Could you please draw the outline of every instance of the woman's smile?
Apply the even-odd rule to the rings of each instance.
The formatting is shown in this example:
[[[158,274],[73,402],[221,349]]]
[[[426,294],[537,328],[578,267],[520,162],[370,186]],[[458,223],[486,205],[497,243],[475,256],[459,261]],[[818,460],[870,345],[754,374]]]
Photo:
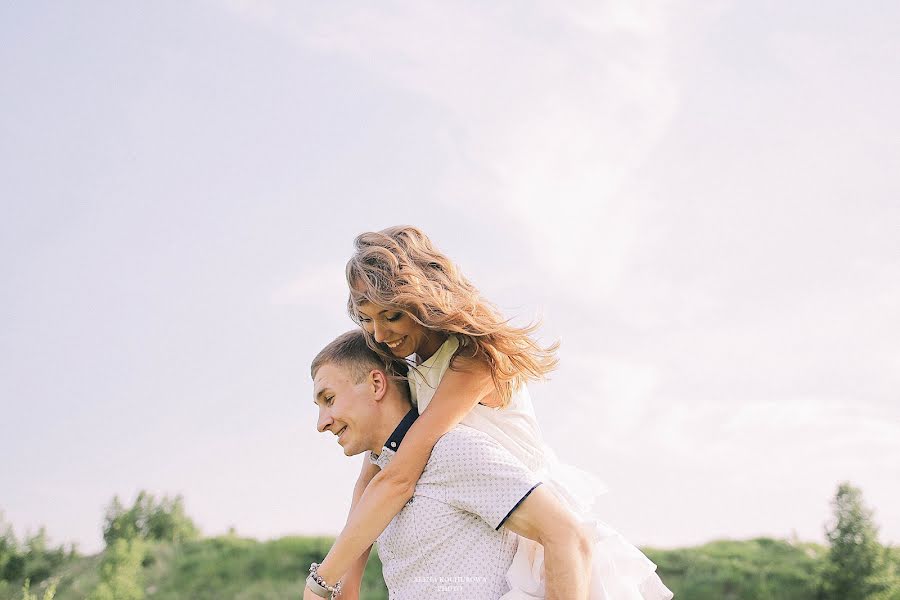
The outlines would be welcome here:
[[[391,350],[395,349],[401,345],[407,338],[407,336],[404,336],[394,341],[386,341],[385,343]]]

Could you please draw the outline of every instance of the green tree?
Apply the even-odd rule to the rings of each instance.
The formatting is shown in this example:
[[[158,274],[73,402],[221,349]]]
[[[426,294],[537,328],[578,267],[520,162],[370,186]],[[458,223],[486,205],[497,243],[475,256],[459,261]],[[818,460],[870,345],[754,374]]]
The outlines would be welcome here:
[[[888,547],[884,547],[883,560],[884,568],[880,576],[876,578],[876,582],[883,590],[874,595],[872,600],[900,600],[900,552],[896,548]]]
[[[874,523],[872,511],[864,505],[861,490],[844,481],[839,485],[832,503],[834,516],[832,522],[827,525],[825,532],[830,548],[823,570],[820,592],[820,600],[872,600],[876,595],[884,592],[885,573],[882,548],[877,540],[877,529]]]
[[[47,533],[45,528],[41,527],[37,533],[26,538],[24,544],[24,576],[33,581],[40,581],[49,577],[51,573],[66,561],[67,553],[63,545],[53,548],[49,546]]]
[[[146,535],[148,539],[179,542],[197,538],[199,534],[199,530],[191,519],[187,516],[185,511],[183,497],[179,495],[172,499],[165,497],[156,505],[151,505],[146,520]]]
[[[103,559],[100,566],[100,581],[92,593],[88,596],[88,600],[142,600],[144,596],[142,572],[142,564],[146,551],[145,543],[136,537],[132,539],[117,539],[105,550]]]
[[[18,552],[18,543],[11,524],[7,523],[4,518],[2,512],[0,512],[0,580],[11,580],[18,579],[24,563]]]
[[[126,508],[116,495],[106,511],[103,534],[107,547],[117,540],[122,539],[127,540],[136,539],[178,542],[195,539],[199,536],[199,531],[195,524],[186,514],[183,499],[180,495],[173,498],[165,496],[157,502],[154,496],[142,490],[137,496],[132,507]]]
[[[136,527],[128,527],[125,507],[116,494],[106,510],[104,520],[103,536],[106,546],[111,546],[114,541],[118,539],[130,539],[136,537]]]
[[[16,582],[26,579],[35,582],[41,581],[45,579],[62,564],[77,557],[73,547],[68,553],[62,545],[56,548],[50,547],[45,528],[41,527],[36,534],[27,537],[20,543],[14,533],[12,526],[6,522],[0,512],[0,581]]]

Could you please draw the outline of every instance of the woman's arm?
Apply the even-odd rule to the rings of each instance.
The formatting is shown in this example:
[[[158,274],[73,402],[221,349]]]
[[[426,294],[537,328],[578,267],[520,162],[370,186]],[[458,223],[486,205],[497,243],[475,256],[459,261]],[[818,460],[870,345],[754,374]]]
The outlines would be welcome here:
[[[431,402],[407,433],[398,451],[387,466],[372,479],[350,516],[344,528],[317,571],[328,582],[337,581],[349,570],[360,555],[370,547],[412,496],[417,482],[423,471],[433,448],[439,438],[462,420],[478,402],[492,403],[495,389],[488,365],[481,360],[457,356],[453,361],[453,368],[446,371]]]
[[[346,575],[342,578],[343,586],[342,598],[346,600],[358,600],[360,594],[361,584],[371,549],[370,545],[354,563]],[[350,514],[357,505],[367,486],[380,470],[377,466],[367,459],[365,459],[359,476],[354,488]]]

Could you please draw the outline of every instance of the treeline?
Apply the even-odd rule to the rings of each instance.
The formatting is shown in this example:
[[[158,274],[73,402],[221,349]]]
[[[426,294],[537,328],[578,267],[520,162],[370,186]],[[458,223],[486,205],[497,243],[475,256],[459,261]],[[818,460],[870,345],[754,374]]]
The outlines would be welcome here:
[[[661,578],[675,593],[676,598],[691,600],[717,600],[722,598],[756,600],[900,600],[900,553],[897,549],[880,545],[872,511],[864,505],[861,490],[845,482],[839,485],[832,502],[833,516],[824,528],[828,545],[762,538],[744,541],[717,541],[699,547],[664,551],[648,549],[646,554],[658,565]]]
[[[141,600],[144,596],[142,573],[148,562],[150,544],[164,542],[178,544],[199,538],[200,531],[185,510],[182,496],[156,498],[145,491],[140,491],[131,507],[126,507],[116,495],[106,509],[103,527],[104,550],[98,569],[99,580],[86,597],[89,600]],[[43,583],[44,600],[52,600],[61,578],[58,574],[64,567],[80,558],[75,546],[53,548],[48,545],[46,531],[42,527],[37,534],[19,542],[11,526],[0,519],[0,592],[6,592],[12,586],[22,582],[22,599],[29,600],[36,597],[30,590],[33,585]]]
[[[142,491],[129,507],[115,497],[105,512],[103,535],[107,548],[98,556],[80,556],[74,547],[49,547],[44,530],[19,542],[6,524],[0,544],[0,600],[221,600],[232,598],[282,599],[299,597],[308,563],[322,559],[333,541],[329,538],[284,538],[265,543],[239,537],[233,532],[216,538],[204,538],[187,514],[181,497],[157,499]],[[762,538],[753,540],[712,542],[699,547],[670,550],[644,549],[657,565],[663,581],[683,600],[900,600],[900,551],[879,545],[873,514],[864,504],[861,491],[846,483],[839,486],[833,500],[833,517],[824,528],[828,545]],[[363,580],[362,599],[387,600],[378,554],[373,553]]]

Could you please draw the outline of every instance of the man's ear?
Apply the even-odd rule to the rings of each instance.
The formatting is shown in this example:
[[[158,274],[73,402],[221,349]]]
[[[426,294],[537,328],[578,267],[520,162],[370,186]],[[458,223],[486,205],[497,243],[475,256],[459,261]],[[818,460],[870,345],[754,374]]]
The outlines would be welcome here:
[[[381,401],[384,397],[386,395],[388,383],[386,375],[381,371],[376,369],[372,369],[369,374],[369,383],[376,401]]]

